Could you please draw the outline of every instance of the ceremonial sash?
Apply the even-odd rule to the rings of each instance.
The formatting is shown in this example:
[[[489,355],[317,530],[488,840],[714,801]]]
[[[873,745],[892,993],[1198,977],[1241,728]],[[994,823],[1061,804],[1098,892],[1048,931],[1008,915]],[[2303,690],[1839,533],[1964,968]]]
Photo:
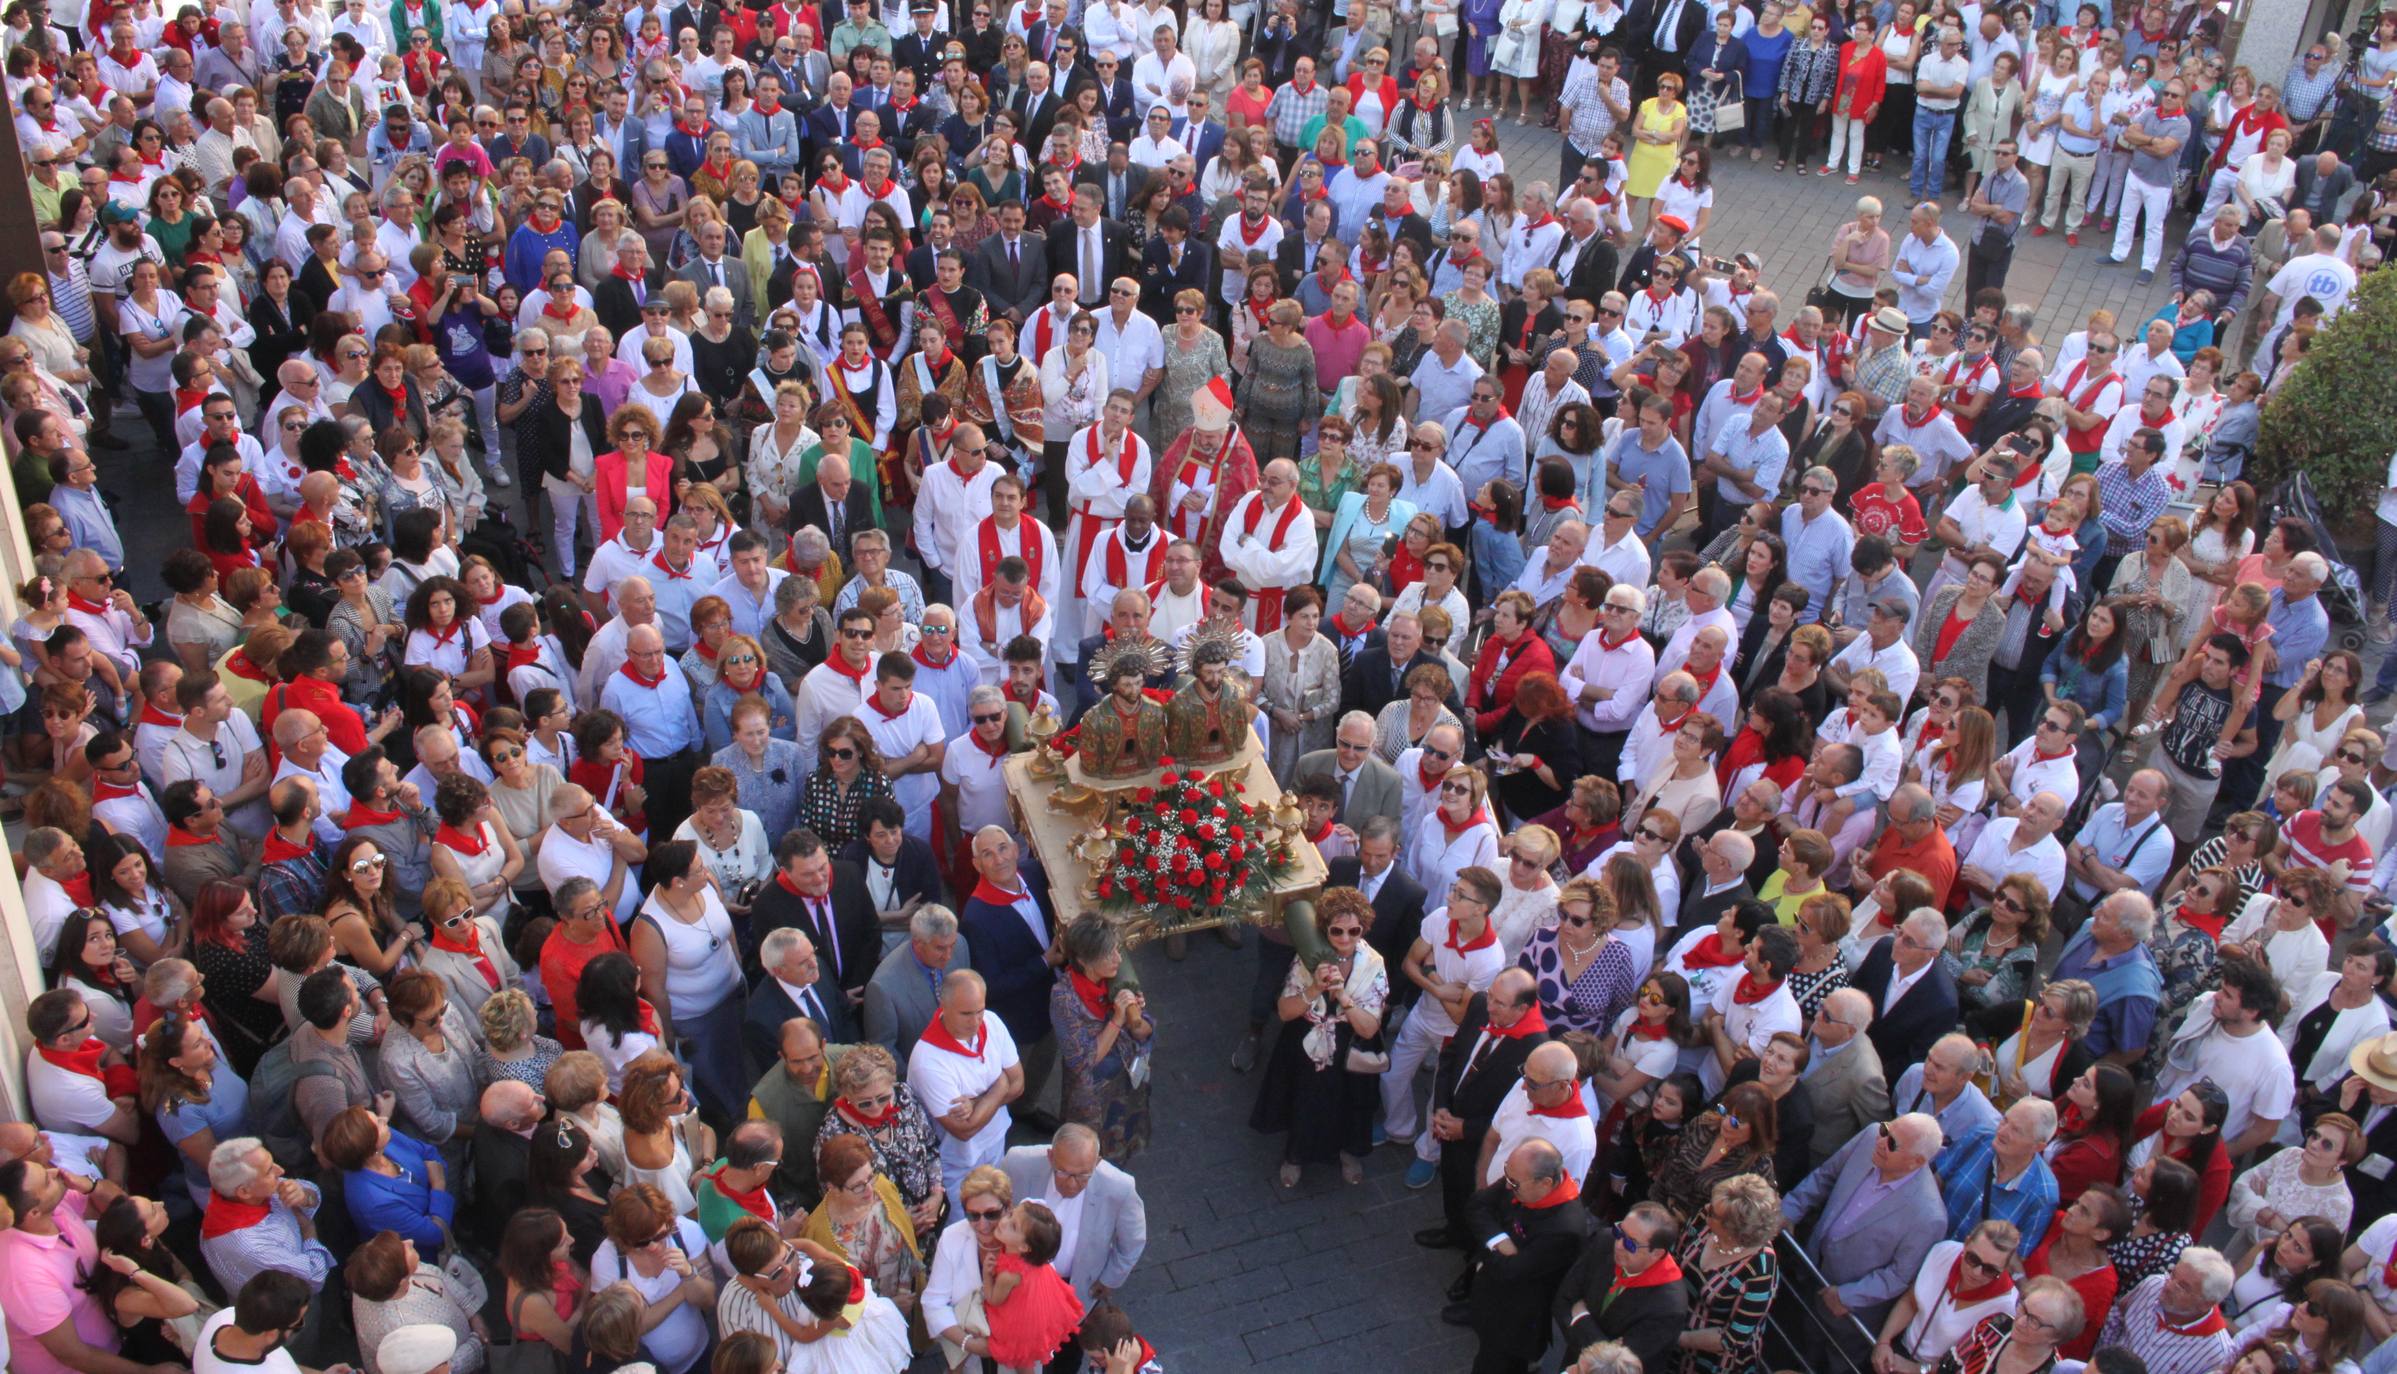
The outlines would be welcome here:
[[[861,319],[867,326],[872,337],[874,354],[886,362],[890,361],[899,337],[898,327],[883,307],[879,294],[870,285],[864,268],[860,267],[849,275],[847,282],[853,296],[858,302]]]

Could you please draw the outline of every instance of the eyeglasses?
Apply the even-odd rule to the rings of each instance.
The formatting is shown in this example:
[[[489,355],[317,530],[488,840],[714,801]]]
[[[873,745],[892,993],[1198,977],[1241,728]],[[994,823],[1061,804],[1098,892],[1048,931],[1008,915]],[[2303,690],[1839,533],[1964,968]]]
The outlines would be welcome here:
[[[1963,1265],[1984,1273],[1994,1273],[1999,1271],[2000,1265],[1991,1263],[1968,1248],[1959,1255],[1959,1261]]]
[[[1666,837],[1661,833],[1643,825],[1637,828],[1635,832],[1635,838],[1648,840],[1660,843],[1666,842]]]
[[[362,874],[383,869],[387,863],[386,856],[377,855],[369,857],[353,860],[348,869],[353,873]]]

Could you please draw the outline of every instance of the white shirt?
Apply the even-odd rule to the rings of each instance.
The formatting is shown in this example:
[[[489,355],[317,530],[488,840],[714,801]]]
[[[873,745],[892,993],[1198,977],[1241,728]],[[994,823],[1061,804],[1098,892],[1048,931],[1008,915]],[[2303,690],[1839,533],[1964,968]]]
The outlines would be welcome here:
[[[616,823],[601,814],[588,842],[579,841],[554,823],[541,837],[536,870],[546,889],[553,895],[566,880],[575,877],[588,877],[603,890],[613,871],[615,852],[608,838]],[[613,912],[619,922],[630,920],[640,903],[638,885],[628,871]]]
[[[999,825],[1014,832],[1004,774],[1005,754],[995,757],[963,731],[945,752],[940,771],[941,782],[958,788],[958,821],[963,833],[971,834],[985,825]]]
[[[2063,848],[2052,834],[2027,847],[2015,849],[2012,842],[2021,824],[2020,818],[2002,817],[1988,822],[1964,859],[1962,867],[1978,867],[1999,881],[2016,873],[2028,873],[2041,883],[2051,901],[2062,892],[2066,869]]]
[[[2268,1026],[2241,1037],[2223,1031],[2214,1017],[2215,993],[2207,991],[2193,1001],[2166,1054],[2165,1066],[2157,1078],[2158,1092],[2177,1096],[2201,1078],[2210,1078],[2230,1097],[2229,1113],[2222,1126],[2224,1140],[2235,1139],[2257,1121],[2286,1119],[2294,1105],[2294,1077],[2286,1048]]]
[[[906,1083],[926,1112],[936,1119],[950,1111],[959,1101],[977,1098],[1020,1062],[1016,1043],[997,1013],[984,1013],[984,1038],[978,1057],[958,1054],[935,1045],[929,1037],[919,1039],[909,1055]],[[1013,1121],[1007,1108],[1001,1105],[976,1135],[962,1141],[936,1125],[944,1173],[961,1174],[977,1164],[996,1163],[1004,1153],[1006,1133]]]
[[[1753,1003],[1741,1004],[1736,998],[1739,979],[1727,970],[1715,992],[1712,1009],[1721,1016],[1726,1033],[1735,1046],[1743,1046],[1760,1056],[1776,1033],[1803,1034],[1802,1014],[1785,978],[1771,993]],[[1701,1061],[1701,1077],[1710,1093],[1719,1092],[1727,1073],[1711,1053]]]
[[[1518,1081],[1507,1093],[1492,1120],[1491,1128],[1499,1138],[1482,1185],[1493,1186],[1504,1176],[1505,1163],[1519,1143],[1534,1139],[1544,1140],[1555,1146],[1563,1157],[1565,1168],[1578,1184],[1585,1182],[1595,1160],[1596,1136],[1592,1117],[1586,1116],[1557,1117],[1534,1114],[1524,1083]]]
[[[1003,471],[995,464],[984,462],[971,478],[962,476],[952,462],[927,467],[914,511],[914,531],[917,547],[928,567],[955,575],[959,571],[978,523],[991,514],[990,490]]]
[[[1645,638],[1635,633],[1622,643],[1607,648],[1602,632],[1585,636],[1559,678],[1567,697],[1575,702],[1575,718],[1584,728],[1603,733],[1626,731],[1644,714],[1652,689],[1655,655]],[[1587,705],[1580,704],[1580,692],[1585,685],[1610,690],[1610,698]]]
[[[1902,634],[1885,649],[1875,650],[1869,635],[1860,635],[1830,661],[1851,676],[1867,668],[1882,672],[1888,683],[1889,691],[1902,702],[1909,700],[1920,675],[1920,663]]]
[[[1431,950],[1430,966],[1435,979],[1446,982],[1461,982],[1477,993],[1486,991],[1508,964],[1493,928],[1485,931],[1485,944],[1462,953],[1448,945],[1451,925],[1447,907],[1443,905],[1423,919],[1419,937]],[[1437,998],[1421,997],[1410,1017],[1423,1020],[1426,1029],[1442,1036],[1452,1035],[1458,1027],[1444,1005]]]
[[[1059,1276],[1071,1280],[1072,1263],[1076,1252],[1080,1228],[1088,1196],[1087,1188],[1070,1198],[1059,1196],[1053,1174],[1043,1200],[1059,1224],[1061,1235],[1057,1253],[1052,1264]]]
[[[2078,796],[2080,787],[2075,753],[2069,751],[2059,758],[2041,760],[2038,756],[2036,736],[2023,741],[2001,759],[2012,763],[2010,794],[2025,805],[2041,791],[2051,792],[2068,801]]]

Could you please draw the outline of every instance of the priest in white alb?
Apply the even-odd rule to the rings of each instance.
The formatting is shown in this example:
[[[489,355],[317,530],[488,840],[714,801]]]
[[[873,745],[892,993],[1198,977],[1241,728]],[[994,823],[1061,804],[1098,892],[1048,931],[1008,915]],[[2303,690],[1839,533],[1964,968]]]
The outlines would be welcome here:
[[[1079,590],[1085,609],[1085,639],[1101,634],[1116,593],[1127,588],[1142,589],[1164,578],[1169,539],[1155,523],[1153,502],[1145,492],[1135,494],[1125,503],[1122,519],[1098,539],[1085,564]],[[1195,584],[1196,554],[1191,559]]]
[[[1153,459],[1148,445],[1132,429],[1136,398],[1132,390],[1117,388],[1107,398],[1098,422],[1075,433],[1066,446],[1065,471],[1071,515],[1068,530],[1071,564],[1059,610],[1059,622],[1073,633],[1058,636],[1058,651],[1071,657],[1084,637],[1098,633],[1111,602],[1102,600],[1085,604],[1082,598],[1087,572],[1102,541],[1122,523],[1128,502],[1148,489]]]
[[[1298,495],[1298,467],[1284,458],[1265,465],[1260,489],[1243,496],[1228,512],[1223,524],[1220,555],[1228,572],[1250,592],[1247,608],[1247,628],[1261,635],[1280,628],[1282,600],[1287,591],[1310,581],[1318,559],[1317,536],[1311,512]]]
[[[961,548],[956,577],[956,594],[959,604],[968,604],[994,579],[999,562],[1011,557],[1021,559],[1027,567],[1030,584],[1051,607],[1057,603],[1061,574],[1059,553],[1055,536],[1042,521],[1026,512],[1025,486],[1014,474],[1002,474],[990,487],[991,513],[973,526]]]

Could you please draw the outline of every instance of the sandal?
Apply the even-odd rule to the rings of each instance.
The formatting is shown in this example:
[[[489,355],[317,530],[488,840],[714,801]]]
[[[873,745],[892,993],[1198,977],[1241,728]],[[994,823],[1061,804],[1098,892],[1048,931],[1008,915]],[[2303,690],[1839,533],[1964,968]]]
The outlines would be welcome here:
[[[1278,1180],[1280,1187],[1286,1190],[1294,1189],[1299,1185],[1301,1174],[1301,1165],[1294,1163],[1284,1163],[1279,1167]]]
[[[1365,1176],[1362,1161],[1343,1152],[1340,1156],[1340,1167],[1342,1178],[1347,1185],[1353,1186],[1362,1184]]]

